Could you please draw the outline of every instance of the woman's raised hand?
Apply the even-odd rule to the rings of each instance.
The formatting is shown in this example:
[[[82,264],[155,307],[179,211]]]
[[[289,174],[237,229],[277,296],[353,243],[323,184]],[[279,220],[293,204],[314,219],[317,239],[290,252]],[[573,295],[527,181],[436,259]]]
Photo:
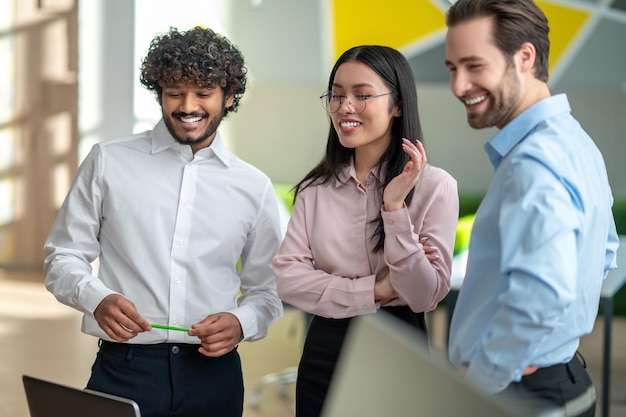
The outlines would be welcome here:
[[[405,198],[417,182],[422,171],[427,161],[425,149],[419,140],[414,144],[408,140],[403,138],[402,148],[411,158],[406,164],[402,172],[392,180],[385,188],[383,195],[384,211],[391,211],[398,210],[403,207]]]

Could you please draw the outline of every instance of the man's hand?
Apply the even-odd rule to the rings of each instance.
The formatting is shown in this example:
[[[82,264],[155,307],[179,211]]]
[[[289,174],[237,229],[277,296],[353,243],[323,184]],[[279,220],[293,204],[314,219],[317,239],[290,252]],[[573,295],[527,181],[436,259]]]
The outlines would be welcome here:
[[[138,312],[132,302],[119,294],[111,294],[103,299],[93,313],[98,324],[106,333],[109,337],[118,342],[126,342],[140,333],[144,331],[150,330],[150,324]]]
[[[539,369],[538,366],[533,365],[529,365],[527,368],[526,367],[522,373],[522,376],[528,376],[533,374]]]
[[[238,343],[243,339],[243,332],[239,320],[231,313],[216,313],[209,316],[200,322],[192,325],[190,330],[189,335],[198,337],[201,341],[201,348],[198,350],[204,355],[210,357],[219,357],[233,350]]]

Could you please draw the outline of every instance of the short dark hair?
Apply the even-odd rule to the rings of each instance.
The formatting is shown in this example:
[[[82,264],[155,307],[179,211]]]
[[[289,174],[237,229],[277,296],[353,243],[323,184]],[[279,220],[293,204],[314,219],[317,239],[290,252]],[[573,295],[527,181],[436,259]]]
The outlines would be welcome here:
[[[381,180],[380,197],[382,202],[382,192],[389,182],[402,172],[409,158],[402,148],[402,138],[406,138],[415,144],[416,140],[424,141],[418,110],[417,88],[413,73],[407,58],[399,51],[390,47],[377,45],[364,45],[354,47],[344,52],[336,62],[330,74],[327,90],[331,92],[336,72],[340,65],[346,62],[358,62],[364,64],[378,74],[392,93],[393,100],[391,106],[398,105],[401,109],[401,115],[393,120],[391,131],[391,141],[378,164],[385,171],[381,171]],[[330,124],[325,155],[319,164],[310,171],[295,187],[296,194],[309,185],[326,184],[333,178],[338,178],[338,174],[345,165],[351,162],[354,155],[354,149],[345,147],[340,143],[338,135],[331,122]],[[382,250],[384,243],[384,229],[381,215],[378,216],[375,234],[376,240],[375,252]],[[405,200],[406,204],[410,204],[413,194],[413,189]]]
[[[219,86],[226,95],[233,95],[234,99],[232,107],[224,109],[224,116],[230,112],[236,112],[240,100],[246,88],[247,74],[243,56],[237,47],[226,38],[207,28],[195,27],[187,31],[179,31],[173,27],[165,34],[158,35],[152,40],[146,55],[142,61],[140,80],[141,84],[148,90],[153,92],[160,104],[162,90],[161,83],[166,85],[181,82],[194,84],[203,87],[215,87]]]
[[[448,10],[446,16],[446,25],[450,27],[479,17],[492,17],[494,22],[492,35],[497,45],[509,62],[525,41],[533,44],[536,50],[536,57],[534,69],[536,78],[544,82],[548,81],[549,52],[550,44],[548,35],[549,31],[548,21],[542,10],[537,6],[533,0],[457,0]]]

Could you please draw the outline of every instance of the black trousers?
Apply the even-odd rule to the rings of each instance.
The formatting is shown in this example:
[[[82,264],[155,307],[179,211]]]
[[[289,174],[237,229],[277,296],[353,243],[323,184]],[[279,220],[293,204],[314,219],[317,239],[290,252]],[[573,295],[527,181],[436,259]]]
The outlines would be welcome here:
[[[87,388],[135,400],[139,405],[142,417],[195,417],[210,416],[241,417],[243,412],[243,400],[244,390],[240,357],[236,349],[219,358],[209,358],[198,352],[199,345],[185,344],[172,344],[138,345],[100,341],[100,349],[94,364]]]
[[[302,356],[299,365],[296,386],[296,417],[319,417],[321,413],[337,363],[350,323],[353,319],[329,319],[317,316],[313,316],[310,322]],[[384,307],[377,314],[390,314],[410,324],[419,332],[423,334],[427,333],[426,325],[423,313],[414,313],[407,307]]]
[[[510,384],[505,390],[497,395],[513,407],[522,410],[522,415],[533,416],[545,413],[549,415],[552,410],[558,415],[567,416],[594,417],[596,407],[596,395],[594,387],[582,361],[575,355],[569,363],[556,365],[539,369],[533,374],[523,377],[521,381]]]

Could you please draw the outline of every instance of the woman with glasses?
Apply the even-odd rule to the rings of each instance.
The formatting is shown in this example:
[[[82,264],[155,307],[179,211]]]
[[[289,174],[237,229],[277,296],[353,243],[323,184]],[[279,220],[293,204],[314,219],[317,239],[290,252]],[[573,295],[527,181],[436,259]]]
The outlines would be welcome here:
[[[273,261],[279,295],[286,302],[312,315],[299,367],[296,388],[296,417],[319,416],[351,318],[385,311],[412,325],[418,332],[426,334],[424,312],[434,309],[449,291],[450,275],[459,205],[456,180],[446,172],[427,163],[418,111],[416,87],[412,71],[406,58],[397,50],[382,46],[358,46],[344,52],[333,67],[326,92],[320,97],[331,120],[325,156],[296,186],[292,216],[282,245]],[[390,359],[372,357],[373,361]]]

